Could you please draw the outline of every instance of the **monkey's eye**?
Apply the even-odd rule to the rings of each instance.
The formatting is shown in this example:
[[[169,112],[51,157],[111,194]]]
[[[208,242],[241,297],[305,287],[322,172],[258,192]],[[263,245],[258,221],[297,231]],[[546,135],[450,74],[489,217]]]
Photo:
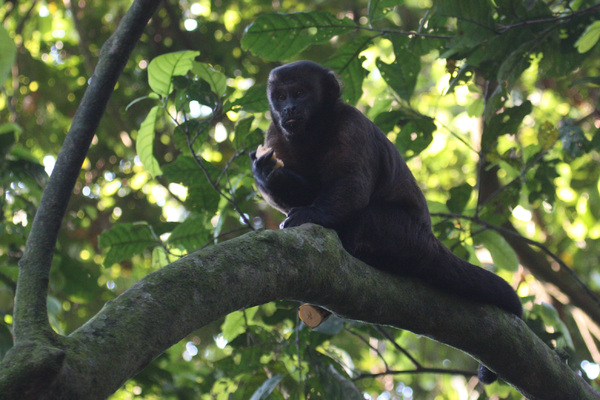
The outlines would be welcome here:
[[[298,98],[303,96],[305,92],[304,91],[303,89],[299,89],[297,90],[296,90],[294,94],[296,95],[294,96]]]
[[[282,101],[286,100],[286,95],[282,93],[276,95],[276,98],[278,101]]]

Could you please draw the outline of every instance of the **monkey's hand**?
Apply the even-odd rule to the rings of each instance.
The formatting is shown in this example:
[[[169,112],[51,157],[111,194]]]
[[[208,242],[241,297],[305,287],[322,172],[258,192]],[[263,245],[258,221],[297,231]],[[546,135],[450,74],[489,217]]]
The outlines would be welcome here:
[[[314,223],[330,229],[333,224],[332,218],[325,212],[319,208],[314,206],[307,206],[305,207],[295,207],[291,209],[287,215],[287,218],[281,223],[280,228],[286,228],[298,226],[307,223]]]
[[[257,182],[265,187],[268,180],[269,175],[274,171],[277,163],[277,159],[273,155],[275,150],[271,149],[265,153],[257,156],[257,151],[250,152],[250,157],[252,161],[252,172]]]

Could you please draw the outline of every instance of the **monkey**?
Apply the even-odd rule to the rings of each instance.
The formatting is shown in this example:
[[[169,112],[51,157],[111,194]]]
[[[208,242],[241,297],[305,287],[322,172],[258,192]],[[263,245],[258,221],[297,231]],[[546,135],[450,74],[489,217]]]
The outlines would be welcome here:
[[[441,243],[432,232],[430,215],[425,198],[408,166],[395,146],[378,127],[357,109],[341,100],[341,87],[335,74],[330,70],[310,61],[299,61],[274,68],[268,77],[267,94],[272,121],[266,133],[264,144],[269,150],[258,157],[254,151],[250,154],[252,172],[258,189],[268,204],[287,215],[280,227],[288,228],[311,222],[336,231],[346,251],[372,267],[394,274],[408,274],[444,291],[472,301],[491,304],[522,318],[522,307],[519,297],[507,282],[491,272],[462,260]],[[485,383],[496,381],[497,375],[481,364],[478,378]],[[278,159],[283,166],[275,167]]]

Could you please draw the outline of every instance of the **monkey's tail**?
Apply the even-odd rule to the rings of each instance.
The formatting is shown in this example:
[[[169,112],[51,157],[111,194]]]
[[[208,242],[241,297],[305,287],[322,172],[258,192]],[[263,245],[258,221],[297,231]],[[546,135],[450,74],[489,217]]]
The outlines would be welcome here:
[[[455,255],[440,242],[436,238],[437,248],[430,264],[421,270],[422,274],[421,278],[433,286],[466,299],[495,305],[517,316],[522,319],[522,305],[517,294],[507,282],[493,273],[475,265],[471,264]],[[488,384],[493,382],[497,379],[497,375],[481,364],[478,371],[479,380],[483,383]]]

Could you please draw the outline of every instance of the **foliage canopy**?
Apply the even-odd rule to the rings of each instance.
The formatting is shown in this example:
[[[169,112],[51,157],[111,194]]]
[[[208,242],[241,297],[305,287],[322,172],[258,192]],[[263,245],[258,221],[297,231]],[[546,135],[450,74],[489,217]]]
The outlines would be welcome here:
[[[494,271],[515,285],[525,304],[527,324],[551,346],[561,349],[572,368],[594,381],[598,378],[600,319],[598,260],[600,231],[600,112],[598,105],[600,78],[600,6],[591,0],[567,2],[506,0],[404,0],[308,2],[245,0],[166,1],[153,18],[124,71],[83,166],[57,244],[51,270],[48,312],[55,331],[69,334],[143,276],[191,252],[255,229],[276,228],[282,217],[265,207],[253,186],[247,154],[258,145],[269,122],[264,83],[271,67],[295,59],[312,59],[335,70],[343,84],[345,100],[356,105],[378,125],[399,148],[424,190],[434,218],[434,232],[458,255]],[[296,303],[280,302],[235,312],[199,331],[166,352],[125,385],[113,398],[324,399],[464,399],[468,389],[487,396],[517,399],[520,395],[504,383],[473,389],[474,360],[437,342],[421,340],[412,334],[334,318],[317,333],[304,329],[296,318]],[[42,191],[101,49],[130,2],[25,2],[6,2],[0,6],[0,178],[0,237],[0,359],[12,345],[13,299],[20,259]],[[427,365],[447,369],[447,374],[425,374]]]

